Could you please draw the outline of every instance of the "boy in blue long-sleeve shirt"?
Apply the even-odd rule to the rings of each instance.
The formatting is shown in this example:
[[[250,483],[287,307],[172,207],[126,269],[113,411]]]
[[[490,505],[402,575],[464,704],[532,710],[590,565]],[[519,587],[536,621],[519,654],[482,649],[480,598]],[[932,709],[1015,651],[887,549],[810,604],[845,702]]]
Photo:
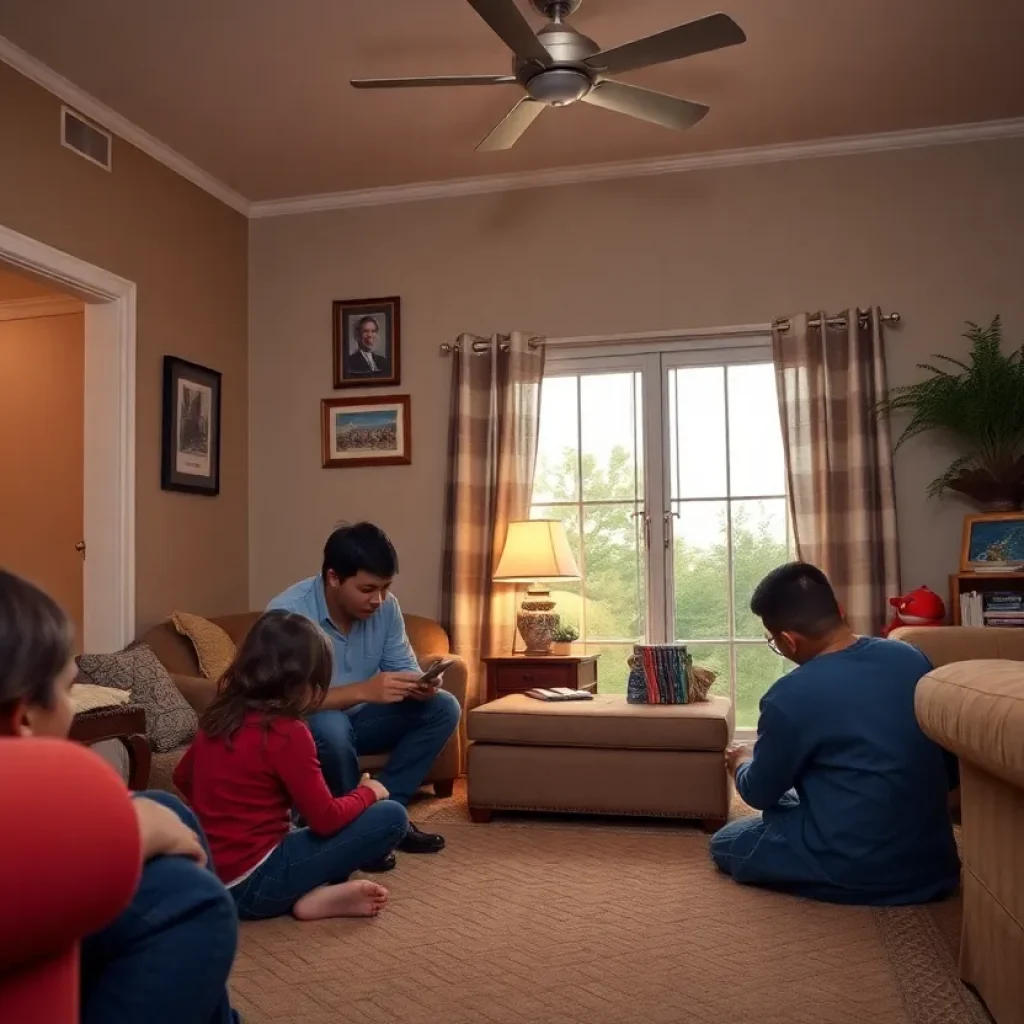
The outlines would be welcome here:
[[[830,902],[875,905],[924,903],[953,893],[959,883],[959,864],[948,807],[948,791],[957,785],[956,760],[923,734],[913,711],[917,681],[932,668],[925,655],[907,643],[857,636],[849,629],[829,582],[819,569],[804,563],[791,563],[773,571],[755,590],[750,608],[761,618],[773,649],[799,666],[774,684],[761,701],[756,747],[730,748],[725,757],[740,796],[763,815],[730,823],[711,839],[711,856],[715,864],[738,882],[768,887]]]

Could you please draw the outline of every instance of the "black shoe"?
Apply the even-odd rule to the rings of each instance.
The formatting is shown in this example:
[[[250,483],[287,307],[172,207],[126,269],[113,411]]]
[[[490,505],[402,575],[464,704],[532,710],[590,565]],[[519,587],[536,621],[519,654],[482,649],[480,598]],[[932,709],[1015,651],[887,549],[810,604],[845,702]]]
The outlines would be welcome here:
[[[393,870],[397,864],[397,858],[394,852],[390,852],[382,858],[361,867],[360,870],[365,873],[383,873]]]
[[[445,847],[445,840],[440,834],[423,832],[414,825],[410,823],[407,834],[399,844],[397,849],[403,852],[416,854],[429,853],[437,853]]]

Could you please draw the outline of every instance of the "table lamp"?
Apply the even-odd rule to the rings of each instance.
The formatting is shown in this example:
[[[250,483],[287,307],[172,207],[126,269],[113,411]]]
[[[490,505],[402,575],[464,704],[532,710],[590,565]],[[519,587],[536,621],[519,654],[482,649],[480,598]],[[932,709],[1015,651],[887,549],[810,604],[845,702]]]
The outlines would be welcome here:
[[[494,582],[530,584],[517,616],[517,628],[526,646],[526,654],[550,653],[553,632],[561,622],[548,588],[545,583],[558,580],[580,578],[579,570],[569,546],[563,525],[559,520],[537,519],[510,523],[499,563],[493,577]]]

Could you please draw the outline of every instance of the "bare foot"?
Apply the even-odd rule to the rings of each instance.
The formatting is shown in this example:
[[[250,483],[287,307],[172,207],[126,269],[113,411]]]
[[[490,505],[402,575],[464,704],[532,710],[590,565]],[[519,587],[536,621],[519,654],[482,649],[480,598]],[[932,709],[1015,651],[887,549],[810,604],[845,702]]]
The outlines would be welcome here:
[[[380,884],[367,880],[352,880],[340,884],[321,886],[300,899],[293,907],[292,913],[298,920],[314,920],[338,917],[374,917],[384,908],[389,898],[388,890]]]

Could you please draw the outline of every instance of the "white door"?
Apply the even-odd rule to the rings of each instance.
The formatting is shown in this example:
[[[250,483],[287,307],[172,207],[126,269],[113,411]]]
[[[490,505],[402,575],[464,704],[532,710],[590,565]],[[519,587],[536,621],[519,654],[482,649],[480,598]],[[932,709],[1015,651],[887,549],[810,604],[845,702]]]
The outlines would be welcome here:
[[[626,354],[550,354],[542,393],[540,438],[532,515],[562,519],[581,568],[581,582],[553,589],[563,621],[577,625],[586,651],[600,653],[599,676],[601,692],[625,692],[627,659],[634,642],[684,641],[698,663],[718,673],[715,691],[733,696],[739,729],[755,727],[759,699],[786,666],[767,646],[760,624],[749,611],[749,598],[758,581],[772,568],[792,558],[779,415],[768,339],[752,336],[663,346],[663,351]]]

